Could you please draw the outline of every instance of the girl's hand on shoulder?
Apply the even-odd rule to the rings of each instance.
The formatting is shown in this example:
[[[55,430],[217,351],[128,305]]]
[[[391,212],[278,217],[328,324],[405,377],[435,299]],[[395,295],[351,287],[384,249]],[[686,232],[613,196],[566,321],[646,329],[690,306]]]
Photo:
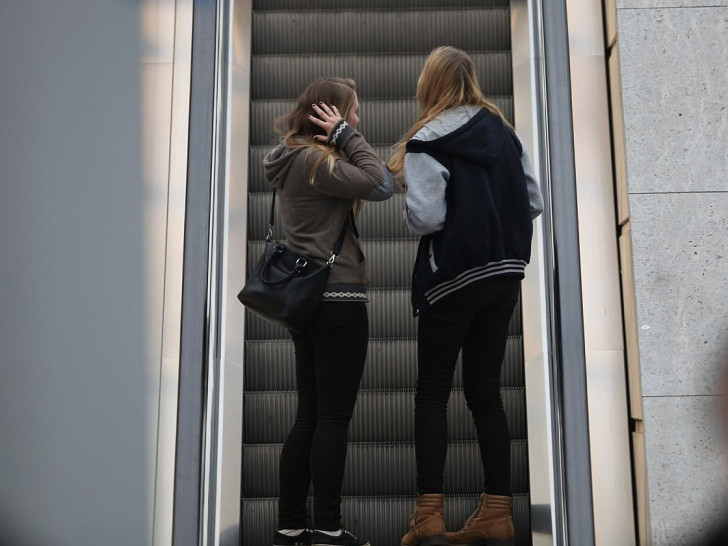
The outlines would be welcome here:
[[[324,143],[328,141],[328,136],[336,125],[343,119],[335,105],[329,106],[322,102],[321,103],[312,105],[313,108],[316,115],[309,115],[310,121],[326,131],[326,136],[322,135],[315,135],[314,139]]]

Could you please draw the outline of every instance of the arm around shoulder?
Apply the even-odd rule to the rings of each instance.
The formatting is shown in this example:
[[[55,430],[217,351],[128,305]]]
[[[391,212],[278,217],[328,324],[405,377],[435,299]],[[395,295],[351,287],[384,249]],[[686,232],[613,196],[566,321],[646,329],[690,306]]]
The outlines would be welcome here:
[[[380,186],[371,191],[371,193],[364,200],[375,202],[388,200],[395,192],[395,187],[396,183],[392,174],[386,166],[382,164],[382,169],[384,177],[384,183]]]

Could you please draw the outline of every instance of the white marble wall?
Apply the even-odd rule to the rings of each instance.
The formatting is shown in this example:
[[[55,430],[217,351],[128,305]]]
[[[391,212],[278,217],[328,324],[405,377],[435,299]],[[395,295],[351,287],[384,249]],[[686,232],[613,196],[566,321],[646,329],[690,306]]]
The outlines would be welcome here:
[[[728,0],[617,0],[617,27],[621,66],[622,93],[639,342],[651,533],[654,545],[688,544],[728,518],[724,503],[728,486],[728,442],[719,432],[717,415],[718,375],[728,364]]]

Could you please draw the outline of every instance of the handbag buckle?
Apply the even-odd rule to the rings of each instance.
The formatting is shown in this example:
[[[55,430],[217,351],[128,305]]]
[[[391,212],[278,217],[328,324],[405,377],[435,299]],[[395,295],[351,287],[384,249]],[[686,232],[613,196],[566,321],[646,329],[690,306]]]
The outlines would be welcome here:
[[[272,225],[269,225],[269,226],[265,240],[267,241],[271,241],[273,237],[273,229]]]
[[[333,252],[332,251],[329,259],[328,259],[326,263],[330,266],[333,265],[337,257],[337,255]]]
[[[308,263],[306,259],[301,258],[296,259],[295,268],[298,271],[300,271],[307,266]]]

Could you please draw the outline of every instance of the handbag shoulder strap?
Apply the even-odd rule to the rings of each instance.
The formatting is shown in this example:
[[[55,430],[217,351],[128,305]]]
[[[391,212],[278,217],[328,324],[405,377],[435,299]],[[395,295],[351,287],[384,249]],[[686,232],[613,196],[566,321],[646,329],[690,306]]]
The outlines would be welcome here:
[[[273,189],[272,199],[269,216],[268,229],[266,237],[266,241],[271,241],[273,237],[274,217],[275,203],[277,188]]]
[[[358,233],[355,226],[354,221],[353,213],[352,209],[349,209],[345,222],[341,229],[339,236],[335,245],[331,252],[330,257],[326,264],[332,265],[340,254],[342,249],[348,227],[351,225],[353,231],[358,238]]]
[[[354,220],[353,210],[350,208],[348,211],[347,217],[341,229],[337,240],[331,252],[331,254],[327,262],[328,265],[333,265],[337,257],[339,256],[343,246],[347,229],[351,225],[354,233],[358,238],[359,236]],[[272,198],[269,219],[268,232],[266,237],[266,241],[272,240],[273,235],[275,203],[277,188],[274,188]]]

